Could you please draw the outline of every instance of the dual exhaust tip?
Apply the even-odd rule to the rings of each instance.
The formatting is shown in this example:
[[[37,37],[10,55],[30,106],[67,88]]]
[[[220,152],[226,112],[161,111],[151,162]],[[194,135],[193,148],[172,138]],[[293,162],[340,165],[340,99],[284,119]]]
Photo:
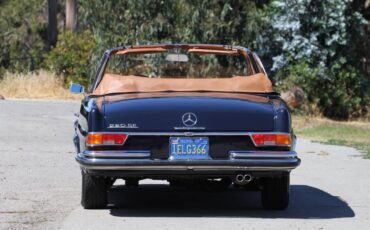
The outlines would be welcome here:
[[[249,183],[253,180],[253,176],[252,175],[247,173],[246,174],[238,173],[240,174],[236,174],[234,179],[234,183],[236,183],[238,185],[245,185]]]

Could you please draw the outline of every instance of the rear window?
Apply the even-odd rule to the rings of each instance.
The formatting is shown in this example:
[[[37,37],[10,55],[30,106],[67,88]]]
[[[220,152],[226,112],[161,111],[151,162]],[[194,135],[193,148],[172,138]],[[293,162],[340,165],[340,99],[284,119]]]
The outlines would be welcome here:
[[[237,53],[233,54],[221,54],[205,53],[189,52],[183,49],[169,49],[165,52],[149,53],[129,53],[122,55],[117,54],[111,55],[106,67],[105,72],[124,76],[130,75],[153,78],[229,78],[235,76],[248,76],[253,74],[253,73],[244,56]]]

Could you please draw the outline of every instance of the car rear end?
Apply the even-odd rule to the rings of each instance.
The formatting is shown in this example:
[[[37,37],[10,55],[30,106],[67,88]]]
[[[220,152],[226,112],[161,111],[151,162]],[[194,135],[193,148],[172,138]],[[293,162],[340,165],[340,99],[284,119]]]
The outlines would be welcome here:
[[[268,188],[271,183],[277,183],[269,192],[264,200],[274,198],[277,189],[286,189],[290,171],[299,165],[300,161],[294,149],[295,138],[290,129],[290,117],[284,103],[277,97],[260,102],[254,97],[247,99],[226,99],[219,95],[210,97],[205,93],[200,96],[188,95],[174,96],[170,94],[156,97],[142,97],[125,100],[101,101],[99,109],[95,100],[89,120],[94,121],[90,126],[90,132],[80,139],[83,151],[79,152],[76,157],[84,172],[90,176],[115,179],[122,178],[129,184],[137,186],[139,180],[150,178],[151,179],[170,180],[171,184],[184,185],[191,183],[206,184],[211,181],[217,181],[226,188],[231,185],[252,189]],[[273,201],[279,205],[271,206],[272,201],[266,201],[264,206],[277,209],[285,208],[287,204],[287,198],[280,198],[284,203]],[[166,108],[171,108],[172,112],[168,112]]]
[[[77,159],[84,168],[97,174],[101,173],[105,175],[136,176],[168,174],[172,176],[179,174],[193,174],[215,176],[222,174],[231,178],[241,171],[253,173],[255,178],[259,175],[286,172],[296,167],[300,163],[293,146],[295,140],[290,127],[290,115],[285,105],[277,96],[268,98],[261,96],[247,96],[237,94],[230,98],[230,94],[188,93],[184,94],[163,93],[159,94],[150,94],[145,97],[139,94],[135,98],[125,99],[117,97],[100,99],[95,102],[96,106],[90,118],[92,122],[89,131],[83,141],[87,145],[81,147],[86,149],[77,155]]]
[[[107,190],[117,178],[125,179],[127,186],[138,186],[138,181],[144,179],[168,180],[171,185],[202,185],[217,184],[225,189],[232,185],[241,188],[261,190],[263,207],[271,209],[285,209],[289,201],[289,173],[301,163],[295,151],[295,137],[292,131],[289,111],[278,95],[274,93],[221,92],[205,90],[182,91],[183,86],[177,82],[173,85],[181,89],[155,92],[130,92],[111,95],[100,94],[87,97],[81,108],[81,115],[75,126],[76,131],[75,140],[77,152],[76,159],[82,168],[82,205],[86,208],[98,208],[105,207],[107,203]],[[135,90],[147,84],[151,90],[156,87],[153,80],[128,75],[124,78],[129,79],[124,86]],[[100,82],[96,91],[115,87],[116,75],[107,75],[105,82]],[[206,81],[217,86],[221,82],[228,84],[228,79],[218,81]],[[234,51],[227,51],[221,55],[235,55]],[[254,69],[246,71],[255,72],[259,67],[247,67]],[[195,80],[195,88],[198,88],[199,82]],[[231,92],[236,88],[230,83]],[[186,87],[194,85],[184,82]],[[232,79],[238,84],[239,79]],[[163,81],[165,86],[170,81]]]

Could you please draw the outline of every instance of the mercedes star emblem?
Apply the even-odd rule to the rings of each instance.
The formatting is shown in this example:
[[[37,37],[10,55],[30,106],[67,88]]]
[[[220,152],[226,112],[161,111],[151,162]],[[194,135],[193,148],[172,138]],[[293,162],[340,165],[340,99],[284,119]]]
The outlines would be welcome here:
[[[195,114],[190,112],[186,113],[182,116],[182,121],[184,125],[188,127],[196,125],[197,121],[197,118]]]

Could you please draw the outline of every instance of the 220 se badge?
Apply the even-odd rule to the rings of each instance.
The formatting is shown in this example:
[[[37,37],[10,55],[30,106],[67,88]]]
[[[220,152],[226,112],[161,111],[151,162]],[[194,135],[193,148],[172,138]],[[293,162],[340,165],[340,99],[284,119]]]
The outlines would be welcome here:
[[[107,207],[107,192],[116,179],[124,179],[126,186],[138,187],[139,180],[148,179],[168,180],[171,186],[197,187],[212,188],[227,190],[232,186],[237,189],[261,190],[262,206],[267,209],[285,209],[289,202],[290,172],[301,163],[295,151],[295,136],[292,131],[290,114],[284,102],[277,93],[273,91],[271,83],[258,56],[248,49],[239,46],[168,44],[161,45],[134,46],[113,48],[105,52],[96,76],[82,102],[78,118],[75,122],[75,131],[74,142],[77,154],[76,159],[80,165],[82,174],[82,207],[89,209]],[[71,84],[71,92],[84,93],[83,87],[77,84]]]

